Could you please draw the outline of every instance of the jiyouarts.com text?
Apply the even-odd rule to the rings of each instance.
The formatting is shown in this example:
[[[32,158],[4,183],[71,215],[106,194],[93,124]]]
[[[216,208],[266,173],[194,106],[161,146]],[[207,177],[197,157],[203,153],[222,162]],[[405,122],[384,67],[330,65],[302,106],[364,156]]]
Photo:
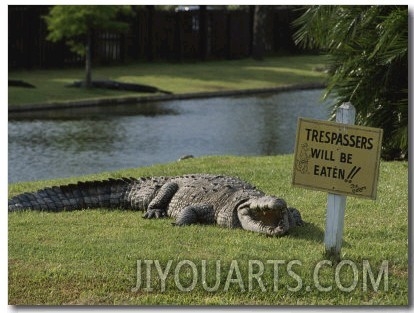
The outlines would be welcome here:
[[[177,289],[183,292],[190,292],[197,288],[201,288],[208,292],[228,291],[230,289],[245,292],[259,291],[263,292],[285,290],[290,292],[311,291],[329,292],[337,290],[344,292],[351,292],[359,288],[364,292],[388,291],[389,278],[388,271],[388,261],[384,260],[379,264],[371,265],[369,260],[361,260],[357,262],[350,260],[343,260],[339,263],[335,263],[329,260],[322,260],[311,266],[307,266],[301,260],[234,260],[223,262],[219,260],[137,260],[136,267],[136,285],[131,289],[134,293],[139,291],[148,292],[165,292],[172,289]]]

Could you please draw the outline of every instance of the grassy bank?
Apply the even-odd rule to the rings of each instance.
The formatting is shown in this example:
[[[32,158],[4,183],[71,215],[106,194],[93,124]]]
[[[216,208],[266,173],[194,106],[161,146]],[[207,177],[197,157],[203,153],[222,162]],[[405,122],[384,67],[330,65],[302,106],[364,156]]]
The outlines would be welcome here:
[[[293,158],[289,155],[265,157],[206,157],[150,167],[126,170],[61,180],[14,184],[9,186],[9,196],[50,185],[89,179],[104,179],[108,177],[170,175],[197,172],[219,173],[239,176],[268,193],[281,196],[291,205],[299,208],[308,225],[293,230],[288,236],[281,238],[270,238],[242,230],[198,225],[180,228],[171,226],[171,220],[145,220],[136,212],[100,210],[54,213],[25,212],[9,214],[9,304],[116,304],[139,305],[161,304],[180,305],[184,304],[217,305],[221,304],[290,305],[330,304],[339,305],[408,305],[408,164],[404,162],[382,162],[377,201],[372,201],[348,197],[345,220],[344,242],[342,252],[343,259],[350,261],[340,267],[323,261],[326,193],[294,188],[290,184]],[[155,259],[161,272],[167,273],[166,268],[170,266],[164,285],[157,272]],[[137,288],[137,264],[141,264],[141,287]],[[147,281],[147,265],[152,262],[152,271]],[[273,269],[278,266],[277,276]]]
[[[259,62],[249,59],[230,61],[216,61],[212,62],[175,64],[167,63],[143,63],[118,66],[98,67],[93,69],[93,79],[108,79],[131,83],[135,83],[155,86],[160,89],[169,91],[175,94],[218,91],[252,89],[257,88],[270,88],[284,85],[323,82],[326,75],[318,69],[322,68],[326,62],[326,56],[296,56],[292,57],[279,57],[267,58],[264,62]],[[34,89],[13,87],[8,88],[8,100],[9,106],[17,106],[23,104],[29,104],[59,102],[89,99],[93,99],[140,95],[145,96],[149,94],[95,89],[87,90],[64,87],[74,81],[83,79],[84,75],[83,69],[49,70],[17,71],[9,71],[9,79],[22,80],[36,86]]]

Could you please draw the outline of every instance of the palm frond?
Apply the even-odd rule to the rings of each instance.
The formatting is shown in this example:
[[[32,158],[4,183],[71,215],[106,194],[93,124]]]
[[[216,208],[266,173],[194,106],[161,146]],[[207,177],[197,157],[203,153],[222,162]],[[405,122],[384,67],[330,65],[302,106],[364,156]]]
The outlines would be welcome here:
[[[351,101],[357,109],[357,122],[362,125],[381,127],[384,131],[384,150],[394,150],[407,151],[408,143],[407,130],[408,126],[408,6],[380,6],[315,6],[307,7],[303,15],[296,20],[294,24],[297,28],[294,39],[299,44],[305,47],[323,49],[332,56],[330,67],[328,85],[324,96],[333,95],[336,100],[333,105],[332,112],[343,102]]]

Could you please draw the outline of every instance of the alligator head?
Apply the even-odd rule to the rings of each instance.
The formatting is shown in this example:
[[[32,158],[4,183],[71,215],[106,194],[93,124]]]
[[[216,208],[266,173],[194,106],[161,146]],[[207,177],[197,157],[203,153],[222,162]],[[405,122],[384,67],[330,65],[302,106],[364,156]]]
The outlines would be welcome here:
[[[265,234],[271,236],[280,236],[286,234],[290,228],[303,225],[303,221],[299,211],[293,208],[287,208],[286,202],[282,199],[271,196],[264,196],[260,197],[255,197],[251,198],[239,205],[237,213],[242,227],[244,229]]]

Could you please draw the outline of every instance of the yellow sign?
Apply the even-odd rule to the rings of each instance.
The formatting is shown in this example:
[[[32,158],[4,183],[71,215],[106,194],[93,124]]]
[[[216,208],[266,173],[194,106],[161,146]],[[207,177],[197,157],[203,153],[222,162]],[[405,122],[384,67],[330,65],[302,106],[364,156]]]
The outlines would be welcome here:
[[[299,118],[296,140],[293,175],[293,185],[340,194],[376,199],[376,195],[382,137],[382,129],[372,128],[318,120]]]

